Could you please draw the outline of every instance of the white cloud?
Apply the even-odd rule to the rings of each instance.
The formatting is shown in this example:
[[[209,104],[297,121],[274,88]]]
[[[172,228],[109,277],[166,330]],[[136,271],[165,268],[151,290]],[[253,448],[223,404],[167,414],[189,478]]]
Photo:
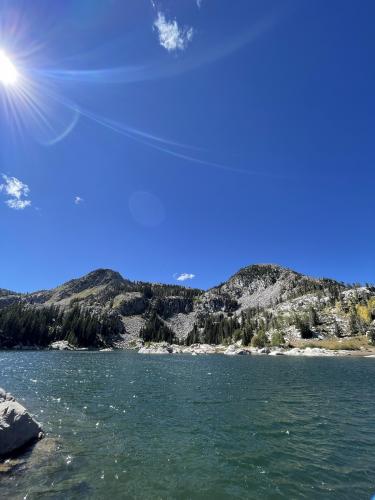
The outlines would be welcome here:
[[[84,201],[84,199],[79,196],[76,196],[74,200],[74,202],[77,206],[78,205]]]
[[[31,201],[29,200],[19,200],[12,198],[14,199],[9,199],[4,202],[11,208],[17,210],[22,210],[27,207],[31,205]]]
[[[0,191],[5,193],[9,198],[5,202],[8,206],[10,208],[17,210],[22,210],[31,205],[31,201],[24,198],[28,197],[30,190],[28,186],[24,183],[18,179],[14,177],[9,177],[4,174],[2,176],[4,183],[0,185]]]
[[[183,273],[176,276],[176,278],[177,281],[184,281],[193,279],[195,276],[194,274],[188,273]]]
[[[161,46],[165,48],[168,52],[176,50],[184,50],[193,37],[194,31],[192,27],[188,28],[181,28],[178,24],[176,20],[168,21],[163,13],[158,12],[158,16],[154,23],[154,27],[157,29]]]
[[[196,3],[199,9],[201,7],[202,3],[203,0],[196,0]]]

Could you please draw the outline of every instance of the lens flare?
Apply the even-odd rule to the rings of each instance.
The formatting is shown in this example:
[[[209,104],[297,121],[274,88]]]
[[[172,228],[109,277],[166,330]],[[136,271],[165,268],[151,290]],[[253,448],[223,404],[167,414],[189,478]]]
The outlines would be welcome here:
[[[8,86],[16,85],[18,80],[19,74],[15,66],[7,55],[3,50],[0,50],[0,81],[3,85]]]
[[[7,131],[15,137],[26,132],[41,144],[50,146],[59,142],[72,132],[78,122],[79,114],[76,105],[69,108],[60,102],[60,89],[56,84],[43,78],[38,78],[34,73],[34,66],[40,55],[36,52],[27,53],[19,51],[13,56],[0,47],[0,115],[7,122]]]

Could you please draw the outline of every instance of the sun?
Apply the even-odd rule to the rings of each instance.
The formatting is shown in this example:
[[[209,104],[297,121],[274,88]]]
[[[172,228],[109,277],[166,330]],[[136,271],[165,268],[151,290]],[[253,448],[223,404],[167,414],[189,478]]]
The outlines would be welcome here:
[[[19,74],[16,67],[4,51],[0,49],[0,83],[6,86],[12,86],[16,85],[19,77]]]

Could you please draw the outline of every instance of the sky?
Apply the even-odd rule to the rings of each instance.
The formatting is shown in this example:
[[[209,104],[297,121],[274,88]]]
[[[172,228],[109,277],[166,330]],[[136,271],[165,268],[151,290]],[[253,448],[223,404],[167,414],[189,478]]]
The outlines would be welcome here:
[[[49,288],[98,268],[113,268],[129,279],[181,284],[205,289],[224,281],[241,267],[255,263],[276,263],[316,277],[330,277],[347,282],[375,282],[374,186],[375,42],[373,27],[375,4],[372,0],[353,1],[343,0],[219,0],[65,0],[59,3],[48,0],[0,0],[0,287],[24,292]]]

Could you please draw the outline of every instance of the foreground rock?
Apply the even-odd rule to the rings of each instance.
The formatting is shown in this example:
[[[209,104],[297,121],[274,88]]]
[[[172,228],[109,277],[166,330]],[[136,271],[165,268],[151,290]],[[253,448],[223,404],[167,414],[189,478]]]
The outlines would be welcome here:
[[[0,457],[4,457],[22,449],[29,444],[38,440],[44,435],[40,424],[35,421],[23,406],[16,401],[14,397],[0,388]]]

